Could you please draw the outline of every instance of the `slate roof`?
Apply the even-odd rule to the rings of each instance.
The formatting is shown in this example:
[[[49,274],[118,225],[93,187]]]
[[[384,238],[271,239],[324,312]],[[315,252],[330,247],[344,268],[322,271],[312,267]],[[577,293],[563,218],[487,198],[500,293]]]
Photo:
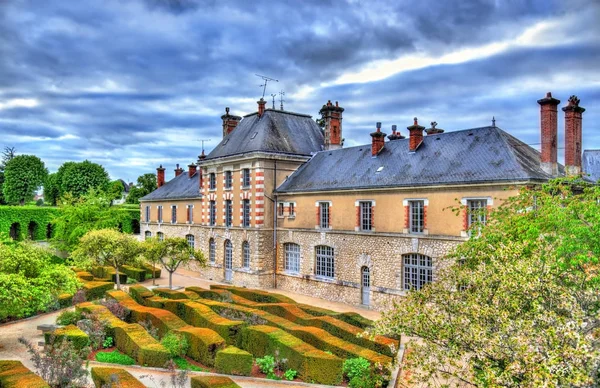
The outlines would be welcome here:
[[[266,109],[260,118],[257,113],[246,115],[232,132],[223,139],[210,153],[205,160],[259,151],[270,153],[279,153],[310,156],[311,154],[322,150],[322,145],[324,141],[324,136],[320,128],[310,116],[291,112],[270,109]]]
[[[329,151],[319,152],[292,174],[276,191],[284,193],[338,190],[347,190],[388,187],[404,187],[512,181],[546,181],[552,177],[540,169],[540,153],[534,149],[497,127],[483,127],[426,136],[416,152],[410,153],[408,147],[409,138],[386,142],[384,148],[377,157],[371,157],[371,144],[361,146]],[[564,174],[564,166],[559,166],[560,173]]]
[[[167,182],[162,186],[149,194],[141,198],[140,201],[153,201],[173,199],[180,199],[199,198],[202,196],[199,192],[199,179],[200,175],[198,171],[190,178],[188,175],[187,171],[183,172],[183,173]]]
[[[582,158],[582,169],[584,173],[590,175],[586,178],[594,182],[598,182],[600,179],[600,150],[584,150]]]

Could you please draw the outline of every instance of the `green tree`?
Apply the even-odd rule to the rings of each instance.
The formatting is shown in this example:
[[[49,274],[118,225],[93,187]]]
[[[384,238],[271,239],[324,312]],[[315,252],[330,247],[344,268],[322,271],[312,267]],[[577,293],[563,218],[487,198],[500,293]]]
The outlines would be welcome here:
[[[109,184],[109,177],[104,167],[98,164],[86,160],[78,163],[72,162],[67,162],[59,169],[58,173],[60,178],[59,185],[61,196],[67,193],[71,193],[74,197],[80,197],[86,194],[92,189],[102,191],[106,190]]]
[[[59,181],[59,177],[58,173],[52,173],[48,175],[48,176],[44,184],[44,198],[46,202],[51,206],[56,206],[58,202],[60,195]]]
[[[404,368],[410,371],[414,383],[423,383],[428,386],[519,387],[541,386],[550,387],[579,387],[598,386],[600,362],[600,294],[598,288],[600,277],[600,212],[598,208],[600,186],[589,186],[579,180],[557,180],[535,189],[523,189],[518,196],[511,198],[490,214],[488,224],[481,227],[479,236],[461,244],[446,262],[442,260],[436,281],[419,291],[412,291],[376,324],[375,333],[392,333],[416,337],[409,343]]]
[[[141,243],[141,253],[143,260],[152,266],[152,268],[156,268],[160,262],[161,264],[161,259],[166,256],[167,252],[166,246],[163,242],[156,237],[152,237],[145,240]],[[153,285],[155,285],[155,272],[156,271],[152,270],[152,275]]]
[[[142,245],[142,255],[148,262],[152,264],[160,262],[164,269],[169,272],[169,288],[172,288],[172,275],[182,264],[184,265],[193,261],[202,267],[207,263],[201,251],[197,250],[190,246],[185,238],[171,237],[173,238],[165,238],[162,242],[156,238],[146,240]]]
[[[111,182],[108,186],[107,193],[108,198],[112,200],[116,200],[121,199],[123,193],[125,189],[122,182],[120,180],[116,180]]]
[[[137,264],[140,251],[140,247],[138,241],[134,238],[112,229],[102,229],[88,232],[81,238],[79,246],[75,250],[72,255],[72,259],[75,265],[85,268],[90,268],[94,265],[109,266],[115,269],[116,273],[117,289],[120,289],[119,268],[125,265]]]
[[[2,158],[0,161],[0,205],[6,204],[3,192],[3,185],[5,180],[4,175],[4,170],[6,165],[16,154],[16,149],[13,147],[5,147],[2,154]]]
[[[127,198],[126,203],[135,204],[139,204],[139,199],[155,190],[157,186],[156,175],[151,173],[147,173],[142,175],[137,178],[137,183],[135,187],[131,188]]]
[[[4,178],[3,191],[5,199],[9,203],[13,202],[22,205],[27,201],[32,199],[36,191],[44,182],[48,174],[48,172],[43,162],[38,157],[31,155],[18,155],[7,162],[4,172]]]

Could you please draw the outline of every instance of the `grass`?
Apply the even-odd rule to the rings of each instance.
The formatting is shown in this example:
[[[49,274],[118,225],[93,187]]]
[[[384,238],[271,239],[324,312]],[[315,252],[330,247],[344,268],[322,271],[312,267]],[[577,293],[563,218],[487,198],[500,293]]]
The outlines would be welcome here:
[[[127,355],[121,353],[117,350],[110,352],[100,352],[96,354],[96,360],[100,362],[110,363],[122,365],[135,365],[135,360]]]
[[[201,372],[205,370],[193,364],[191,364],[185,359],[181,357],[175,357],[173,360],[176,365],[177,365],[178,369],[186,370],[195,371]]]

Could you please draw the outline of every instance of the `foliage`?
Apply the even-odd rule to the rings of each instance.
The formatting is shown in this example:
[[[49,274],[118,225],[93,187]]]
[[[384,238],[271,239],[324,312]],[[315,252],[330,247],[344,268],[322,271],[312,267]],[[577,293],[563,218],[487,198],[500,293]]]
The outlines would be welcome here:
[[[290,381],[294,380],[294,379],[297,375],[297,371],[292,369],[289,369],[284,372],[284,377],[285,379]]]
[[[155,190],[157,186],[156,175],[151,173],[147,173],[138,177],[136,186],[131,188],[126,200],[126,203],[131,204],[139,204],[139,199]]]
[[[41,198],[40,198],[36,201],[35,206],[44,206],[44,200]]]
[[[59,185],[61,197],[67,193],[71,193],[76,199],[86,194],[92,189],[103,191],[107,190],[109,183],[109,177],[104,167],[98,164],[86,160],[78,163],[72,162],[67,162],[60,167],[58,172],[60,180]]]
[[[149,319],[147,319],[144,321],[139,322],[139,323],[150,336],[157,340],[159,339],[158,331],[157,327],[153,325],[152,321]]]
[[[73,324],[78,324],[76,323],[80,320],[84,318],[83,317],[81,313],[82,312],[65,310],[57,317],[56,322],[59,325],[65,326]]]
[[[56,206],[60,197],[59,177],[58,173],[50,173],[47,177],[44,183],[44,192],[43,190],[45,200],[48,204],[52,206]]]
[[[117,350],[110,352],[98,352],[96,355],[96,360],[100,362],[115,364],[124,365],[135,365],[135,360],[129,356],[122,353]]]
[[[343,372],[346,377],[350,380],[355,377],[364,375],[369,373],[370,366],[369,361],[361,357],[357,358],[348,359],[344,362],[343,367]]]
[[[367,360],[361,357],[357,358],[348,359],[344,362],[343,369],[344,376],[346,377],[349,382],[349,387],[354,388],[373,388],[385,386],[386,380],[383,374],[383,368],[378,368],[377,370],[371,367],[371,363]]]
[[[489,221],[478,236],[462,244],[450,258],[456,262],[440,263],[437,281],[419,291],[409,292],[407,297],[377,323],[375,332],[403,334],[421,338],[410,343],[405,366],[410,372],[414,383],[422,382],[429,386],[440,386],[439,379],[444,378],[446,386],[519,387],[523,386],[570,387],[594,386],[599,384],[600,344],[597,339],[600,334],[600,296],[598,292],[600,245],[600,213],[598,209],[599,188],[577,180],[556,180],[535,189],[525,189],[490,214]]]
[[[81,289],[80,288],[73,296],[72,301],[73,305],[77,305],[77,304],[85,302],[87,299],[85,290]]]
[[[270,379],[274,379],[276,377],[275,372],[275,361],[274,357],[270,355],[266,355],[265,357],[259,358],[256,359],[256,363],[259,367],[262,373],[266,374],[266,377]]]
[[[113,337],[106,337],[103,342],[102,344],[102,348],[109,348],[113,346],[114,342]]]
[[[129,309],[122,305],[117,301],[113,299],[107,299],[100,302],[100,304],[104,306],[115,316],[121,320],[126,321],[129,316],[130,316],[131,312]]]
[[[6,165],[4,172],[3,194],[7,203],[17,203],[22,205],[27,201],[32,199],[36,190],[43,184],[48,174],[48,172],[43,162],[38,157],[31,155],[19,155],[11,159]]]
[[[5,167],[8,162],[15,157],[16,151],[14,147],[5,147],[2,153],[2,158],[0,161],[0,205],[6,204],[3,192],[3,187],[5,179],[4,172]]]
[[[117,180],[110,182],[106,190],[106,194],[108,198],[112,200],[116,200],[121,199],[123,193],[125,189],[123,184],[121,180]]]
[[[19,225],[20,233],[16,240],[22,240],[26,237],[32,238],[29,234],[29,228],[30,224],[35,225],[33,229],[33,240],[45,240],[47,237],[48,227],[59,212],[57,208],[30,206],[0,206],[0,232],[9,235],[11,229],[11,225],[15,223]]]
[[[105,340],[106,336],[107,329],[110,323],[106,319],[101,319],[97,314],[83,313],[84,319],[77,322],[77,327],[87,334],[89,338],[92,349],[96,350],[101,348]]]
[[[233,346],[229,346],[217,351],[214,364],[218,373],[233,375],[243,375],[247,376],[251,375],[253,366],[253,355],[246,351]]]
[[[172,332],[169,332],[162,338],[161,343],[170,353],[172,357],[183,356],[188,352],[189,344],[186,337],[180,334],[176,334]]]
[[[133,238],[117,231],[109,229],[88,231],[81,239],[79,245],[72,255],[73,260],[76,266],[86,268],[90,268],[94,265],[109,266],[115,269],[117,289],[120,289],[119,268],[124,265],[133,264],[137,262],[137,257],[140,251],[138,242]]]
[[[63,340],[59,341],[50,340],[52,341],[39,352],[26,338],[20,337],[19,342],[27,347],[28,351],[31,355],[31,359],[38,374],[50,385],[55,388],[67,388],[84,386],[88,373],[84,361],[89,353],[89,348],[77,350],[70,341]]]
[[[205,371],[204,369],[197,366],[191,363],[186,359],[181,357],[175,357],[174,356],[173,361],[177,366],[178,369],[201,372]]]

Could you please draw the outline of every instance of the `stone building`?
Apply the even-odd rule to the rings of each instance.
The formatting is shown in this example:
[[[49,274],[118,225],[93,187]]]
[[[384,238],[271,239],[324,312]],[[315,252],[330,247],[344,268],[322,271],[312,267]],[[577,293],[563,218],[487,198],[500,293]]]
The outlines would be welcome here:
[[[352,304],[361,304],[380,309],[389,301],[402,296],[410,288],[419,288],[434,280],[439,259],[475,232],[478,224],[486,222],[486,211],[497,206],[525,185],[536,185],[567,172],[577,174],[581,171],[581,123],[583,110],[573,95],[564,109],[565,115],[567,162],[566,168],[557,163],[557,101],[549,94],[539,102],[541,109],[541,153],[494,125],[444,133],[435,122],[426,130],[415,118],[405,137],[393,126],[387,141],[379,122],[371,135],[371,144],[343,149],[342,122],[344,109],[330,101],[321,108],[324,130],[308,115],[265,108],[265,100],[258,101],[258,111],[242,117],[230,115],[228,107],[223,117],[223,140],[207,155],[201,154],[197,162],[189,165],[187,172],[177,166],[174,179],[165,183],[164,168],[158,167],[158,189],[141,199],[142,232],[145,237],[182,236],[203,252],[208,260],[208,268],[198,269],[199,276],[249,287],[274,287]],[[451,209],[461,207],[458,216]]]

